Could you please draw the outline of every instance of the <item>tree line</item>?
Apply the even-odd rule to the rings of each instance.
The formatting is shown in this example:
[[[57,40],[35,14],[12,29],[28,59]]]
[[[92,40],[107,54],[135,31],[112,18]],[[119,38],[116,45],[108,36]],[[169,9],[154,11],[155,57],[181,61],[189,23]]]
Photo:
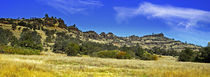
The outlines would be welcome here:
[[[178,59],[179,61],[192,62],[203,62],[210,63],[210,47],[205,47],[201,48],[199,52],[195,52],[191,49],[189,48],[185,48],[185,50],[183,50],[180,54]]]

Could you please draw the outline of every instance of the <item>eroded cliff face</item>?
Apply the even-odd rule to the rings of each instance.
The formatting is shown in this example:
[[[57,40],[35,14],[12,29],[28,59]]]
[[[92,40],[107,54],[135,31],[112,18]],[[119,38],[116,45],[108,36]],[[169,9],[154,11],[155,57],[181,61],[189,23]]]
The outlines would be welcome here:
[[[196,45],[184,43],[180,41],[177,41],[173,39],[168,38],[162,33],[157,34],[147,35],[141,37],[133,35],[128,37],[119,37],[116,35],[110,32],[108,33],[103,32],[99,34],[94,31],[89,31],[83,32],[76,27],[76,25],[70,26],[66,26],[66,25],[63,20],[59,18],[59,19],[53,17],[49,18],[50,17],[43,17],[45,18],[41,18],[21,19],[17,19],[1,18],[0,21],[0,27],[11,30],[15,35],[17,37],[19,37],[21,33],[23,28],[27,28],[38,32],[41,35],[42,39],[42,43],[47,45],[46,47],[50,49],[51,46],[54,45],[55,40],[57,35],[56,32],[63,32],[68,35],[74,38],[79,39],[82,41],[87,41],[100,43],[105,44],[113,44],[113,45],[121,47],[126,45],[127,46],[136,46],[137,44],[143,48],[146,49],[150,49],[157,48],[167,50],[173,50],[180,51],[184,49],[185,47],[195,49],[193,50],[198,51],[200,47]],[[45,41],[49,34],[50,33],[46,33],[46,31],[54,31],[51,33],[52,41],[51,43]],[[13,30],[12,24],[13,25],[15,24],[17,28],[16,30]]]

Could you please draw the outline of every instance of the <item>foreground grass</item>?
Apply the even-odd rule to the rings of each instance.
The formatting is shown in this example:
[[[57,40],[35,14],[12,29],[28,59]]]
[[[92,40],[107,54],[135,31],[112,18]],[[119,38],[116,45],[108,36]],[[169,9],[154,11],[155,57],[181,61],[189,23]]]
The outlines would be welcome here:
[[[105,59],[100,58],[82,57],[69,57],[62,55],[56,55],[52,56],[44,55],[29,55],[31,56],[23,55],[6,55],[1,54],[0,57],[0,77],[209,77],[210,75],[210,64],[204,63],[179,62],[176,62],[174,58],[170,57],[164,57],[157,61],[149,61],[135,60],[131,60]]]

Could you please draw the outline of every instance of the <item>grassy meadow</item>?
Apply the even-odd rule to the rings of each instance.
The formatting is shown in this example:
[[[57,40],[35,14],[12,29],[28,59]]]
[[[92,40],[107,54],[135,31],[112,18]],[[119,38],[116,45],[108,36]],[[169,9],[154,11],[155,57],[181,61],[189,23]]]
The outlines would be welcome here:
[[[210,77],[210,64],[206,63],[181,62],[177,62],[175,58],[173,57],[167,56],[163,56],[159,58],[159,60],[154,61],[134,60],[122,59],[96,58],[84,56],[85,57],[70,57],[63,55],[59,54],[49,55],[18,55],[0,54],[0,77]]]

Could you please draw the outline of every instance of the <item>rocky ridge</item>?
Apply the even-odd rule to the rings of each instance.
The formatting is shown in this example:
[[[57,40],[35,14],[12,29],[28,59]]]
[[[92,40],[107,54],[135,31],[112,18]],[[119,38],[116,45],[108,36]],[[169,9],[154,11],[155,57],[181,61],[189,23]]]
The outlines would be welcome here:
[[[103,32],[99,34],[94,31],[89,31],[83,32],[76,27],[76,25],[68,26],[67,26],[61,18],[57,19],[56,17],[50,17],[46,16],[43,18],[20,19],[0,18],[0,27],[11,30],[15,35],[17,37],[19,37],[20,34],[22,29],[24,28],[28,28],[32,30],[37,31],[42,37],[42,42],[45,43],[47,43],[45,41],[47,37],[47,34],[42,30],[52,30],[56,32],[64,32],[68,35],[74,38],[81,39],[79,40],[86,41],[95,42],[105,44],[113,44],[113,45],[121,47],[126,45],[127,46],[136,46],[137,44],[143,48],[146,49],[150,49],[157,48],[167,50],[173,50],[180,51],[184,49],[185,47],[195,49],[193,50],[197,51],[202,47],[193,44],[183,43],[184,42],[174,40],[167,37],[162,33],[154,34],[150,35],[146,35],[141,37],[133,35],[128,37],[120,37],[110,32],[108,33]],[[18,29],[14,30],[12,29],[14,24],[15,24]],[[45,46],[49,48],[53,45],[53,41],[52,43],[48,43],[49,46]],[[52,39],[55,39],[57,35],[54,32],[53,36],[54,38]]]

